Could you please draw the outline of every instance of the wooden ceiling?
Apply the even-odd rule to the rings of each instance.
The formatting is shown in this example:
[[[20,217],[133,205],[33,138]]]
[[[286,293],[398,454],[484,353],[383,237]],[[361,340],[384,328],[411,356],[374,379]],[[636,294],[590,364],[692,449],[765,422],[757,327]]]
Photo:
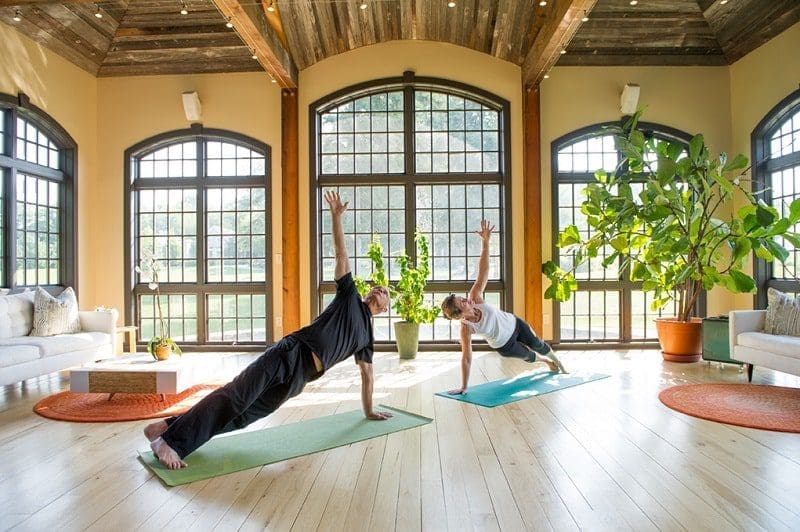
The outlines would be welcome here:
[[[96,76],[265,71],[283,87],[297,87],[297,72],[330,56],[372,44],[401,39],[431,40],[463,46],[521,66],[526,86],[537,84],[552,65],[728,65],[800,20],[800,0],[691,0],[641,0],[633,7],[628,0],[550,0],[542,7],[540,0],[453,0],[454,8],[446,0],[105,0],[96,3],[85,0],[0,0],[0,19]]]

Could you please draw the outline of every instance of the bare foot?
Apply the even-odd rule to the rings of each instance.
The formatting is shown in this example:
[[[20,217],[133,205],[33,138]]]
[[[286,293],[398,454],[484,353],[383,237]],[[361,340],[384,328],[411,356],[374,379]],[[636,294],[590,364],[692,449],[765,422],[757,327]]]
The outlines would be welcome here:
[[[159,437],[150,444],[151,448],[155,455],[162,464],[169,469],[178,469],[186,467],[188,465],[181,460],[176,451],[173,450],[163,439]]]
[[[149,441],[152,442],[159,438],[161,435],[168,427],[167,423],[163,420],[161,420],[156,422],[149,424],[144,428],[144,434]]]

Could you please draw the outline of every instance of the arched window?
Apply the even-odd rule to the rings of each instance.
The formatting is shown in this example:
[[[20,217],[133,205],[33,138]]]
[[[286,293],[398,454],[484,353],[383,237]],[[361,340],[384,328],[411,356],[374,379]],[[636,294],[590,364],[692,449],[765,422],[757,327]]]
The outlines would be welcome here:
[[[762,198],[785,216],[792,201],[800,197],[800,89],[791,94],[772,109],[756,127],[751,135],[754,186],[752,190],[764,190]],[[785,262],[763,260],[756,257],[754,267],[758,289],[756,296],[756,308],[767,308],[767,288],[772,287],[783,292],[796,294],[800,293],[800,250],[784,239],[778,240],[789,252],[789,256]],[[794,231],[800,230],[796,225]]]
[[[63,128],[44,112],[32,105],[24,94],[14,97],[0,93],[0,285],[7,287],[34,286],[76,286],[75,217],[76,209],[75,178],[76,144]]]
[[[132,271],[143,257],[154,256],[161,264],[160,285],[162,304],[172,338],[179,343],[210,347],[260,345],[272,341],[271,325],[270,202],[270,148],[263,143],[234,133],[195,126],[191,129],[168,133],[145,140],[126,151],[126,236],[128,256],[126,307],[139,328],[139,339],[146,341],[157,333],[157,309],[154,295],[145,278]]]
[[[611,253],[611,249],[582,265],[575,273],[579,288],[568,302],[554,304],[554,342],[585,342],[592,341],[616,343],[642,342],[656,339],[654,317],[675,315],[674,304],[670,304],[655,312],[651,310],[652,294],[641,291],[641,282],[631,282],[625,272],[612,265],[603,269],[602,262]],[[573,223],[587,237],[590,233],[586,217],[580,210],[584,199],[582,191],[588,183],[594,182],[594,172],[600,168],[613,173],[625,156],[615,147],[614,137],[603,128],[612,123],[595,125],[572,132],[554,141],[552,145],[553,199],[553,258],[558,257],[561,266],[566,269],[573,269],[573,253],[557,248],[558,234]],[[688,144],[691,137],[684,133],[661,125],[640,123],[640,127],[651,137]]]
[[[429,284],[428,302],[437,303],[451,292],[466,294],[475,278],[481,241],[471,233],[479,227],[480,219],[487,219],[498,227],[490,249],[490,273],[485,296],[488,302],[511,308],[509,226],[509,102],[479,89],[439,79],[416,77],[409,71],[402,78],[386,79],[345,89],[312,104],[312,224],[315,246],[312,250],[312,293],[319,293],[318,308],[323,308],[335,293],[333,246],[329,214],[322,198],[323,190],[338,190],[350,207],[342,221],[355,276],[368,277],[373,264],[366,256],[369,242],[377,236],[390,259],[405,249],[414,258],[414,234],[416,227],[427,236],[430,246],[432,275]],[[458,325],[440,317],[435,324],[420,327],[420,340],[428,342],[457,340]],[[395,336],[391,323],[399,318],[392,312],[375,318],[375,340],[390,341]],[[390,280],[397,280],[399,272],[393,259],[386,262]]]

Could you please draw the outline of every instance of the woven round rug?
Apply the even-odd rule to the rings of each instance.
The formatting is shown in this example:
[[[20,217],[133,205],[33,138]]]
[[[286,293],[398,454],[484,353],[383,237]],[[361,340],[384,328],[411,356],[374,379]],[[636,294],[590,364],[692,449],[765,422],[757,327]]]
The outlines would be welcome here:
[[[743,384],[697,384],[674,386],[664,390],[659,395],[659,399],[667,406],[675,410],[695,417],[723,423],[759,429],[785,432],[800,433],[800,389],[776,386]]]
[[[109,393],[75,393],[67,391],[52,395],[38,402],[34,407],[34,412],[48,418],[67,421],[88,422],[105,422],[128,421],[172,416],[183,413],[219,386],[218,385],[203,384],[190,387],[179,394],[166,394],[162,397],[158,394],[135,394],[117,393],[109,400]]]

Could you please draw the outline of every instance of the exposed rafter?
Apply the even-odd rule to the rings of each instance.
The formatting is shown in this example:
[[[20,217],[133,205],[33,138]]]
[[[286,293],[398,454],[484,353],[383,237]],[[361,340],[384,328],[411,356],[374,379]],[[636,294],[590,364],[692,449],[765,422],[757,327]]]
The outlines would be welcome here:
[[[582,23],[582,19],[586,13],[590,12],[598,0],[562,0],[555,3],[553,10],[549,14],[547,20],[538,33],[522,65],[523,86],[532,87],[538,84],[547,72],[559,60],[561,50],[566,47]]]
[[[298,83],[298,73],[297,68],[288,52],[284,47],[275,31],[268,22],[261,4],[244,3],[237,0],[212,0],[225,17],[229,17],[236,30],[243,40],[253,51],[259,62],[276,82],[283,88],[296,88]]]

